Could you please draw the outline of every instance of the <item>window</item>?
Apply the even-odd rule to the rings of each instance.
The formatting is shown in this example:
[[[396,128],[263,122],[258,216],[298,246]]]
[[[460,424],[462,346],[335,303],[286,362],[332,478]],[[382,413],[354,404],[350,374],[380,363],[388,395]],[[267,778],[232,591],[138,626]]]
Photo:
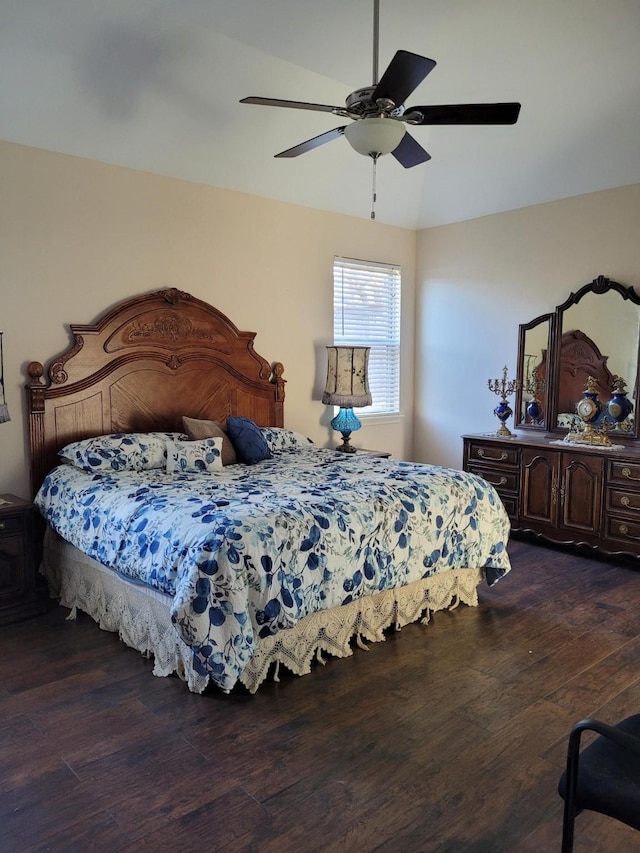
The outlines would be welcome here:
[[[401,278],[400,268],[396,266],[336,257],[334,261],[334,345],[363,345],[371,347],[369,362],[369,383],[373,404],[358,410],[358,415],[400,413],[400,324]]]

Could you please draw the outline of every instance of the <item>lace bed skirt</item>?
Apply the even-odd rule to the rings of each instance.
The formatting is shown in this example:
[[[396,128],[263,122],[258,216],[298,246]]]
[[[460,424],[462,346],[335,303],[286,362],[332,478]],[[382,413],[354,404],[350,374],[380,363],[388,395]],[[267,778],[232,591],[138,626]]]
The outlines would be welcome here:
[[[384,640],[384,630],[393,625],[398,629],[414,621],[428,622],[431,613],[456,606],[461,602],[474,607],[478,604],[477,587],[484,577],[482,569],[454,569],[400,588],[379,593],[333,609],[309,615],[292,628],[258,641],[256,652],[239,679],[252,694],[265,679],[272,664],[276,681],[280,664],[299,676],[309,673],[314,658],[322,663],[322,651],[337,657],[352,655],[351,642],[355,636],[358,646],[366,648],[364,641],[377,642]],[[47,528],[41,571],[48,581],[52,597],[71,610],[68,618],[74,618],[78,609],[90,615],[102,629],[117,633],[125,644],[154,658],[153,675],[166,676],[176,673],[186,681],[191,692],[202,693],[209,679],[195,672],[191,665],[191,650],[178,635],[170,617],[171,597],[142,585],[129,582],[82,553],[51,530]]]

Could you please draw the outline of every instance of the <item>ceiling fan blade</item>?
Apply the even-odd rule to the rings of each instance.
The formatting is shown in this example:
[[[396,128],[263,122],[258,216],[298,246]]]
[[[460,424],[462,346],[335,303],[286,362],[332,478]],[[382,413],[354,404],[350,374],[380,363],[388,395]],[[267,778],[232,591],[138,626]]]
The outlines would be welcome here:
[[[404,116],[411,124],[420,125],[473,125],[514,124],[517,120],[522,105],[515,103],[475,104],[413,106],[407,109]],[[422,120],[416,121],[410,116],[415,113],[422,113]]]
[[[389,99],[396,105],[403,105],[405,101],[436,65],[435,61],[404,50],[398,50],[378,83],[372,96],[372,100],[375,101],[380,98]]]
[[[344,112],[344,108],[334,106],[296,101],[268,98],[251,96],[240,100],[240,103],[281,107],[305,110],[328,112],[338,114]]]
[[[312,150],[326,143],[338,138],[344,134],[345,127],[343,126],[326,132],[275,155],[276,158],[288,158],[295,157]]]
[[[425,149],[407,132],[406,132],[399,145],[391,152],[394,157],[403,167],[408,168],[415,166],[428,161],[432,158]]]

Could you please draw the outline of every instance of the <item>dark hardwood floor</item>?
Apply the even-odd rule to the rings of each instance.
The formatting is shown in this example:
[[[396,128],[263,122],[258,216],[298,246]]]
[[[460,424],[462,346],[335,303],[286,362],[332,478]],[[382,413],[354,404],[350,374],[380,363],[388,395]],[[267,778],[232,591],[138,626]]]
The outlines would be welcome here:
[[[0,851],[13,851],[297,851],[440,851],[536,853],[560,849],[562,803],[555,790],[564,763],[566,736],[573,722],[590,714],[612,722],[640,709],[640,570],[513,541],[510,548],[514,571],[493,588],[481,588],[481,606],[437,613],[428,626],[411,625],[345,660],[332,659],[309,676],[266,683],[257,694],[192,696],[178,679],[155,679],[149,663],[85,617],[66,622],[66,611],[54,604],[45,616],[0,631]],[[584,813],[576,821],[576,851],[640,851],[640,834],[599,815]]]

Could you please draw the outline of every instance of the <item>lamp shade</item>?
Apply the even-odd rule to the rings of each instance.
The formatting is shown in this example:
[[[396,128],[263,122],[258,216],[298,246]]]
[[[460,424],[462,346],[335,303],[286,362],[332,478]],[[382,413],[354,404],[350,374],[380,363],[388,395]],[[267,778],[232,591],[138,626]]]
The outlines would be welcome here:
[[[327,346],[327,378],[322,400],[323,404],[338,406],[342,408],[362,407],[372,404],[372,399],[368,383],[368,364],[370,347],[358,346]]]
[[[345,127],[344,134],[351,146],[360,154],[374,156],[388,154],[397,148],[404,136],[406,131],[404,125],[399,121],[389,118],[374,117],[366,119],[358,119]]]

